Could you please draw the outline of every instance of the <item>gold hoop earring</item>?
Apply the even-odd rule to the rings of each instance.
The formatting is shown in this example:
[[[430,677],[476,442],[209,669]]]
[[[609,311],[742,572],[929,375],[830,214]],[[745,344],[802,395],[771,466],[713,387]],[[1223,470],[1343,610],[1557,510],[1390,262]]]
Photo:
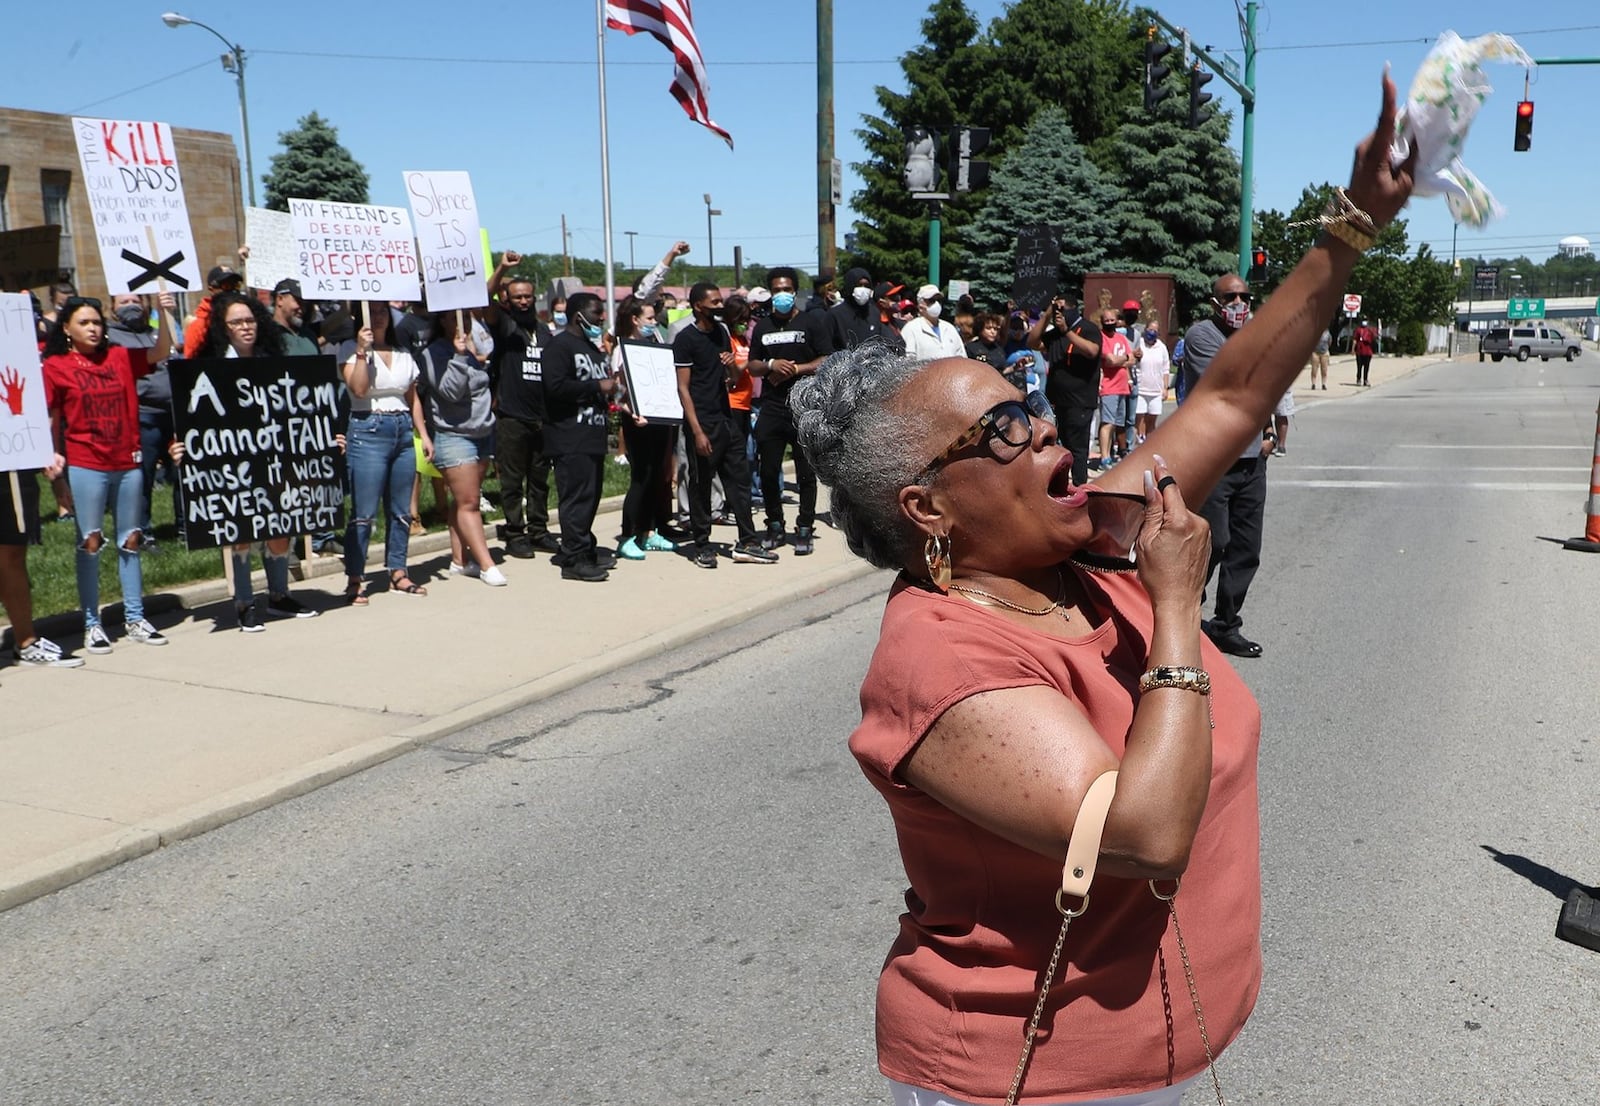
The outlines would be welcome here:
[[[930,582],[942,593],[948,593],[952,581],[951,550],[949,535],[930,535],[925,542],[924,557]]]

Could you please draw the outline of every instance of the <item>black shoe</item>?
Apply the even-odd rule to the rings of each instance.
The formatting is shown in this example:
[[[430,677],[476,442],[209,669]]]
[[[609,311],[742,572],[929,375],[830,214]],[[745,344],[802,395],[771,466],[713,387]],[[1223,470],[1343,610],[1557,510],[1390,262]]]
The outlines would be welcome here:
[[[560,552],[560,541],[556,535],[547,532],[539,536],[530,538],[532,545],[535,550],[553,554]]]
[[[814,539],[813,528],[809,526],[799,526],[796,531],[793,543],[795,555],[800,556],[810,555],[814,550]]]
[[[258,633],[263,632],[265,628],[260,615],[254,603],[246,604],[235,604],[239,631],[247,633]]]
[[[576,580],[586,582],[599,582],[607,580],[609,575],[608,571],[597,563],[586,559],[562,566],[561,577],[565,580]]]
[[[738,525],[735,517],[731,512],[724,510],[714,516],[713,525],[730,526]]]
[[[618,558],[614,550],[603,548],[597,548],[593,555],[596,562],[601,568],[608,571],[616,566]]]
[[[275,597],[269,595],[266,614],[276,618],[308,619],[319,616],[320,611],[305,606],[290,596],[281,596]]]
[[[764,548],[761,542],[754,540],[735,545],[731,554],[732,561],[739,563],[776,564],[779,558],[776,553]]]
[[[785,522],[769,520],[766,524],[766,531],[760,542],[762,548],[771,551],[781,548],[786,543]]]
[[[1236,629],[1224,631],[1219,630],[1210,622],[1203,622],[1202,627],[1215,645],[1223,652],[1239,657],[1254,658],[1262,655],[1262,646],[1258,643],[1248,640]]]
[[[718,556],[716,550],[713,546],[707,544],[700,546],[693,556],[693,562],[697,567],[705,569],[718,569]]]
[[[508,541],[505,548],[506,554],[511,557],[521,559],[535,559],[535,548],[532,541],[525,535],[518,535]]]

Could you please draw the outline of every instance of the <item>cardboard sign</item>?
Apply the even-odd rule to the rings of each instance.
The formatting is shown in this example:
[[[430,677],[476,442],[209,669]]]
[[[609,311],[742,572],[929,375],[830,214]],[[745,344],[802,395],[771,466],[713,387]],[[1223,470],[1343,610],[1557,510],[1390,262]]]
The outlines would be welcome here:
[[[108,290],[113,293],[153,293],[163,290],[205,291],[188,218],[176,150],[170,127],[165,123],[73,117],[72,124]]]
[[[46,468],[53,460],[54,449],[31,301],[26,293],[2,293],[0,297],[0,471]]]
[[[334,436],[346,430],[338,410],[335,360],[332,356],[271,358],[174,360],[169,363],[175,432],[186,452],[179,471],[184,490],[184,535],[189,550],[276,537],[289,537],[335,529],[340,520],[344,458]]]
[[[0,232],[0,289],[19,291],[34,288],[54,282],[61,276],[60,249],[60,226],[47,225]]]
[[[292,217],[288,213],[248,206],[245,210],[246,234],[245,240],[250,249],[246,272],[250,287],[269,290],[285,279],[298,279],[299,273],[296,263]]]
[[[1014,280],[1012,288],[1012,298],[1020,308],[1030,311],[1041,311],[1057,292],[1060,282],[1060,249],[1058,228],[1043,225],[1024,228],[1018,233],[1014,257]]]
[[[635,413],[652,423],[677,424],[683,421],[684,413],[678,392],[675,359],[672,347],[651,343],[625,340],[620,343],[623,355],[623,375],[629,405]]]
[[[486,306],[488,273],[483,269],[481,225],[469,176],[465,171],[404,171],[406,194],[415,222],[427,305],[433,312]]]
[[[297,273],[305,295],[312,299],[421,300],[422,293],[410,216],[405,208],[313,200],[291,199],[289,203]]]

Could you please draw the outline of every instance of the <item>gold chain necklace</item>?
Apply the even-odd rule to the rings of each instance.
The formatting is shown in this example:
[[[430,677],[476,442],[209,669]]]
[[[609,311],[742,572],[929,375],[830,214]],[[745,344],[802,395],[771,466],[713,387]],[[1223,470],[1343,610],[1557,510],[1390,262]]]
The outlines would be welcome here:
[[[1065,619],[1070,619],[1070,615],[1062,606],[1061,600],[1065,593],[1065,582],[1058,567],[1058,596],[1043,608],[1032,608],[1021,605],[980,589],[954,583],[950,584],[950,590],[974,598],[986,600],[995,605],[1032,617],[1043,617],[1057,612]]]

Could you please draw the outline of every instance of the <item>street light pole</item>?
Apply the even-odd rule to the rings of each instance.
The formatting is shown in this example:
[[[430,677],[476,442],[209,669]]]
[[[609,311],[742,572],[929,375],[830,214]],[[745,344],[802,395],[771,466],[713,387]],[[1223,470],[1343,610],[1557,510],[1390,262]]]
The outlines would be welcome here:
[[[709,193],[704,193],[703,197],[707,210],[708,260],[708,270],[709,278],[714,284],[716,280],[714,268],[713,233],[713,217],[723,213],[719,210],[712,208],[712,199]]]
[[[249,206],[256,207],[256,195],[248,120],[245,78],[245,51],[242,46],[229,42],[227,38],[210,26],[170,10],[162,15],[163,22],[171,29],[185,25],[194,25],[211,33],[221,41],[228,50],[228,54],[223,56],[224,69],[231,69],[236,77],[239,101],[245,170],[247,181]]]

